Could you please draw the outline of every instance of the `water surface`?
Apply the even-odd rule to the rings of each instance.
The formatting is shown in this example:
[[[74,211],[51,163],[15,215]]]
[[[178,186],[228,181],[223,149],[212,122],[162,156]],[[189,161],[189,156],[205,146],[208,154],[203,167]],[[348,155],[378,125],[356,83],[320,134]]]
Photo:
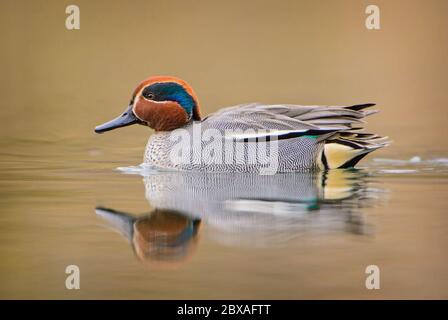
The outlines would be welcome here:
[[[65,25],[67,3],[60,1],[0,1],[1,66],[0,149],[0,298],[149,298],[373,298],[448,298],[447,139],[448,25],[446,0],[417,0],[375,1],[381,11],[381,30],[368,30],[365,26],[367,1],[355,0],[333,1],[286,0],[244,1],[132,1],[75,1],[81,12],[81,30],[66,30]],[[225,175],[180,175],[142,172],[139,167],[150,130],[133,126],[95,136],[92,128],[122,113],[137,83],[152,75],[173,75],[187,80],[198,95],[203,116],[226,106],[256,101],[269,104],[349,105],[374,102],[381,112],[368,118],[367,131],[390,137],[395,142],[389,147],[375,152],[360,163],[360,170],[313,174],[292,174],[266,178]],[[65,289],[65,267],[74,264],[81,269],[81,290]],[[381,269],[381,290],[365,289],[366,266],[375,264]]]
[[[324,173],[298,173],[273,176],[177,173],[147,171],[124,165],[123,157],[132,158],[126,163],[136,165],[140,163],[139,153],[130,141],[120,141],[124,147],[119,148],[114,145],[93,146],[94,139],[42,140],[36,139],[9,139],[2,144],[0,250],[2,257],[0,264],[1,283],[0,294],[2,298],[299,298],[447,298],[448,280],[446,273],[448,221],[446,213],[448,167],[446,158],[421,155],[411,158],[373,158],[364,162],[359,170],[337,170]],[[381,272],[381,290],[370,291],[365,288],[365,267],[372,264],[379,265]],[[72,264],[79,265],[81,272],[81,290],[65,289],[65,267]]]

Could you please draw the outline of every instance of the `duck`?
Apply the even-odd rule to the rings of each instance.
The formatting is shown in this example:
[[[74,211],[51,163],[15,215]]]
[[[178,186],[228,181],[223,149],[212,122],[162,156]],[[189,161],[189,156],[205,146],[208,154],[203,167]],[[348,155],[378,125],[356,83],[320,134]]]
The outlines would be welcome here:
[[[389,139],[376,134],[364,132],[365,118],[377,112],[371,109],[376,104],[368,103],[344,106],[332,106],[247,103],[224,108],[205,117],[201,116],[198,98],[191,86],[184,80],[171,76],[153,76],[139,83],[133,93],[130,101],[124,112],[115,119],[95,127],[95,133],[101,133],[136,124],[146,126],[154,130],[148,141],[144,156],[144,165],[162,169],[186,171],[223,172],[273,172],[290,172],[308,170],[321,170],[353,168],[360,160],[373,151],[389,145]]]

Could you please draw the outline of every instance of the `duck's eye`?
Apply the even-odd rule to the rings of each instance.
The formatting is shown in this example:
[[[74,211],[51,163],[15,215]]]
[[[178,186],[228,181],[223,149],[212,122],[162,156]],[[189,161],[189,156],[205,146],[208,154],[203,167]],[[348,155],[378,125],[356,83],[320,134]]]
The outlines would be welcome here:
[[[154,99],[154,94],[150,92],[144,92],[143,95],[145,98],[150,100]]]

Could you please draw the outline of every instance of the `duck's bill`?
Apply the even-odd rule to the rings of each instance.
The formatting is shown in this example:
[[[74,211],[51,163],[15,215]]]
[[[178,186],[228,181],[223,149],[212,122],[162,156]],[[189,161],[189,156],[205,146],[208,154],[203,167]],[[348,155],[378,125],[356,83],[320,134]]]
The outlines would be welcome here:
[[[119,232],[126,238],[130,241],[132,241],[134,223],[137,219],[130,214],[125,212],[119,211],[112,209],[101,207],[96,207],[95,209],[96,215],[104,219],[108,224],[111,228]]]
[[[123,127],[135,124],[143,123],[142,121],[137,118],[134,114],[132,110],[132,105],[131,105],[127,107],[127,108],[120,116],[110,121],[95,127],[95,132],[97,133],[101,133],[122,127]]]

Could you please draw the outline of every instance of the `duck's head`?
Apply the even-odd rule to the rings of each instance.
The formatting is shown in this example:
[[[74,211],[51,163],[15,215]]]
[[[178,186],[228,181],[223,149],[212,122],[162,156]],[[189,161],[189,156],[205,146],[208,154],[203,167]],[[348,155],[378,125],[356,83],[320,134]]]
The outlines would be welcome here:
[[[200,120],[198,100],[192,88],[184,81],[178,78],[166,76],[155,76],[147,79],[141,82],[134,91],[129,105],[123,113],[118,117],[95,128],[95,133],[101,133],[118,128],[135,124],[147,125],[157,131],[168,131],[173,130],[182,126],[193,120]]]

